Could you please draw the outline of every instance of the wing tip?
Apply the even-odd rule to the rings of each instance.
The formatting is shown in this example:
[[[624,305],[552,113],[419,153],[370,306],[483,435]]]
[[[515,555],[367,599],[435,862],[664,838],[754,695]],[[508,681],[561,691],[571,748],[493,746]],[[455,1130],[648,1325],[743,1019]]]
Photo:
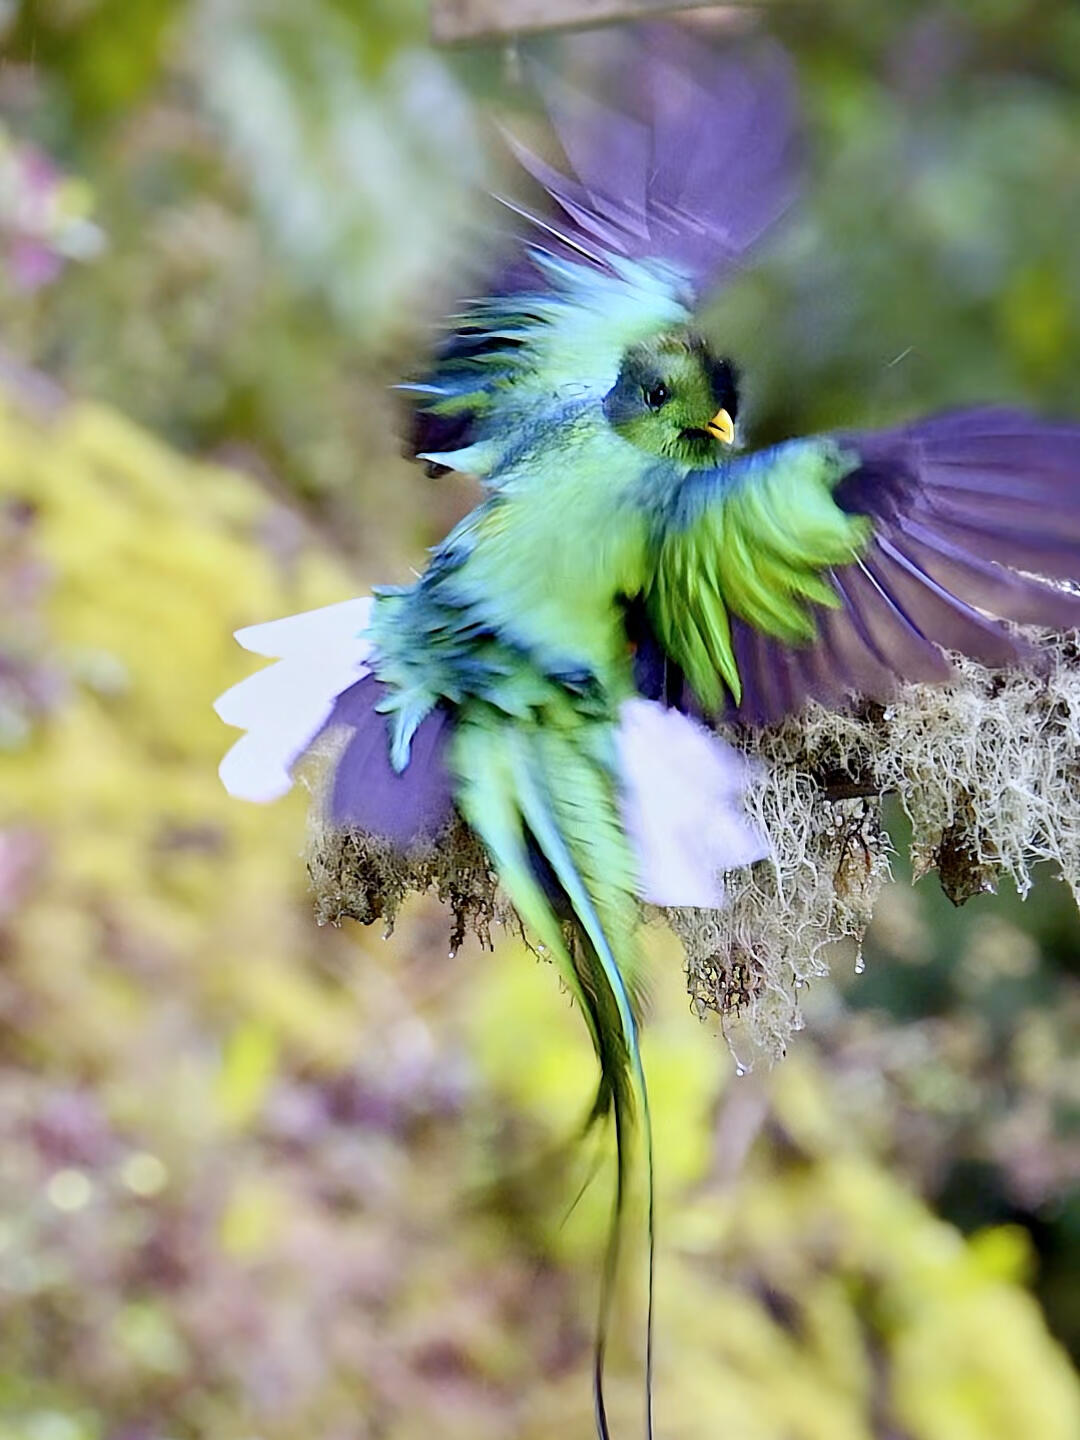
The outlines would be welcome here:
[[[232,746],[222,759],[218,767],[218,774],[227,793],[234,798],[257,804],[269,804],[281,798],[290,791],[294,783],[291,773],[280,762],[258,757],[250,735],[245,735]]]

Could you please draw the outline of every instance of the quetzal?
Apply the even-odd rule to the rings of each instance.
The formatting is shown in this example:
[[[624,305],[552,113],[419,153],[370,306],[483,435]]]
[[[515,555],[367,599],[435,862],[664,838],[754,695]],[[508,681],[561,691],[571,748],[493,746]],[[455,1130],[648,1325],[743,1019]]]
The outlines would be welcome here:
[[[635,1119],[651,1171],[648,1108],[639,1048],[639,901],[685,906],[722,905],[722,871],[762,858],[764,844],[742,815],[743,762],[701,719],[770,724],[811,700],[839,706],[858,696],[886,699],[900,681],[948,681],[951,650],[998,668],[1037,660],[1018,624],[1062,629],[1080,624],[1080,597],[1054,581],[1080,576],[1080,425],[1049,424],[1005,408],[958,411],[881,432],[812,436],[754,452],[740,447],[740,376],[733,359],[694,327],[694,306],[785,209],[791,196],[793,112],[787,62],[772,51],[731,61],[681,32],[649,30],[609,38],[610,61],[629,98],[613,109],[548,77],[541,83],[571,174],[518,151],[552,203],[546,215],[517,210],[534,228],[495,295],[468,305],[416,393],[415,453],[430,466],[480,476],[487,495],[435,550],[417,583],[238,632],[243,647],[278,660],[219,699],[221,718],[248,731],[221,764],[225,786],[242,797],[267,801],[289,788],[293,765],[325,731],[341,732],[327,798],[331,821],[405,847],[435,841],[456,811],[479,837],[522,920],[556,963],[583,1016],[600,1064],[595,1117],[613,1114],[619,1158],[615,1210],[594,1367],[598,1430],[607,1435],[602,1383],[604,1338]]]

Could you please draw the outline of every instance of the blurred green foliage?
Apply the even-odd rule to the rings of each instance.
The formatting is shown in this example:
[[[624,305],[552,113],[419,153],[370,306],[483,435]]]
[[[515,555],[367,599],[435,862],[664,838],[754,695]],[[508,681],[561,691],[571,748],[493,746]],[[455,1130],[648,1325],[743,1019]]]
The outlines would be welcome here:
[[[104,252],[59,255],[40,284],[0,266],[0,1150],[0,1440],[115,1440],[589,1436],[588,1351],[608,1195],[598,1180],[564,1222],[592,1158],[566,1148],[591,1087],[591,1057],[550,971],[513,943],[447,960],[445,916],[417,905],[387,944],[369,930],[315,930],[302,863],[303,796],[264,811],[225,798],[214,771],[228,740],[209,703],[244,668],[231,629],[403,576],[470,498],[453,484],[432,485],[399,458],[392,380],[419,361],[430,328],[478,257],[463,254],[485,147],[474,97],[515,94],[513,55],[433,56],[424,45],[424,5],[393,0],[10,3],[1,6],[0,118],[12,143],[90,187]],[[951,910],[930,882],[889,892],[874,929],[867,972],[809,994],[806,1032],[777,1071],[735,1079],[724,1043],[688,1015],[676,948],[656,935],[657,1000],[646,1053],[655,1099],[661,1191],[657,1399],[663,1434],[753,1440],[1073,1440],[1080,1432],[1080,1387],[1057,1337],[1080,1353],[1077,925],[1059,886]],[[770,10],[804,75],[813,156],[806,203],[768,258],[716,302],[711,321],[745,365],[761,435],[892,416],[980,395],[1071,409],[1080,353],[1080,22],[1068,5],[873,3]],[[640,1292],[628,1281],[614,1354],[616,1422],[637,1424]],[[18,210],[0,209],[5,244],[22,240]]]

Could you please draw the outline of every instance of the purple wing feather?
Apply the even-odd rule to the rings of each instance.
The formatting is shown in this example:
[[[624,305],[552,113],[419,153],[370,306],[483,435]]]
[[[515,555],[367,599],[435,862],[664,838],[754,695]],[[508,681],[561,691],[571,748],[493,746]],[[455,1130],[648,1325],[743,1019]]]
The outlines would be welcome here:
[[[437,707],[420,723],[411,741],[409,765],[398,774],[390,763],[387,718],[375,708],[386,696],[386,687],[371,675],[351,686],[338,697],[325,729],[329,731],[344,727],[352,732],[336,764],[329,799],[330,821],[336,826],[362,831],[402,847],[436,837],[450,820],[453,808],[451,780],[444,756],[450,733],[450,712]]]
[[[601,85],[606,77],[617,85],[618,101],[609,106],[537,66],[535,72],[551,121],[576,179],[569,178],[515,144],[518,157],[570,220],[569,238],[590,246],[598,242],[617,256],[659,259],[684,272],[698,291],[734,267],[791,206],[797,189],[799,128],[792,65],[782,50],[769,44],[717,52],[698,37],[674,26],[651,26],[591,37],[600,54],[594,70]]]
[[[215,707],[223,720],[246,731],[223,759],[220,774],[229,793],[263,803],[284,794],[292,785],[294,765],[326,734],[346,732],[329,786],[329,818],[334,825],[358,829],[403,847],[438,834],[452,814],[452,784],[444,760],[451,722],[448,710],[438,706],[418,726],[411,744],[409,765],[399,775],[390,764],[388,719],[375,708],[386,698],[386,687],[371,673],[377,652],[367,636],[373,600],[363,597],[240,630],[236,638],[249,650],[278,661],[238,683],[217,700]]]
[[[735,717],[749,724],[775,723],[811,698],[836,706],[855,696],[888,700],[900,682],[943,682],[953,673],[945,651],[965,654],[992,668],[1041,664],[1040,652],[1015,626],[1028,625],[1061,631],[1080,627],[1080,592],[1049,581],[1080,582],[1080,424],[1043,422],[1020,411],[972,408],[874,434],[846,434],[837,438],[861,460],[833,492],[837,505],[873,520],[874,536],[861,560],[830,573],[842,607],[818,612],[818,639],[799,649],[759,633],[736,616],[732,621],[732,642],[744,689]]]

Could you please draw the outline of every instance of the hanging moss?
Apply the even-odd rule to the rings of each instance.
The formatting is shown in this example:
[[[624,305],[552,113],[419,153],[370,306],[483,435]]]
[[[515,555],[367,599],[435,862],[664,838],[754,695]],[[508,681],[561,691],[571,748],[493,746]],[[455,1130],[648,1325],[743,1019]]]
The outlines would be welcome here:
[[[999,674],[959,658],[953,685],[905,687],[888,707],[870,704],[839,714],[813,704],[779,728],[728,735],[754,761],[747,803],[750,814],[771,844],[771,858],[728,875],[724,910],[670,910],[666,916],[685,945],[689,993],[698,1012],[738,1018],[755,1046],[779,1056],[799,1022],[798,992],[806,983],[827,973],[827,948],[842,939],[860,946],[881,887],[891,877],[890,840],[880,814],[884,797],[895,795],[912,823],[911,857],[916,878],[936,868],[944,891],[956,904],[995,888],[1004,875],[1025,895],[1036,863],[1048,860],[1080,898],[1080,679],[1074,639],[1045,637],[1043,672]],[[470,931],[490,946],[492,923],[510,915],[482,848],[459,822],[435,843],[406,856],[366,837],[315,827],[309,861],[319,920],[393,921],[406,894],[432,891],[452,906],[452,949]]]

